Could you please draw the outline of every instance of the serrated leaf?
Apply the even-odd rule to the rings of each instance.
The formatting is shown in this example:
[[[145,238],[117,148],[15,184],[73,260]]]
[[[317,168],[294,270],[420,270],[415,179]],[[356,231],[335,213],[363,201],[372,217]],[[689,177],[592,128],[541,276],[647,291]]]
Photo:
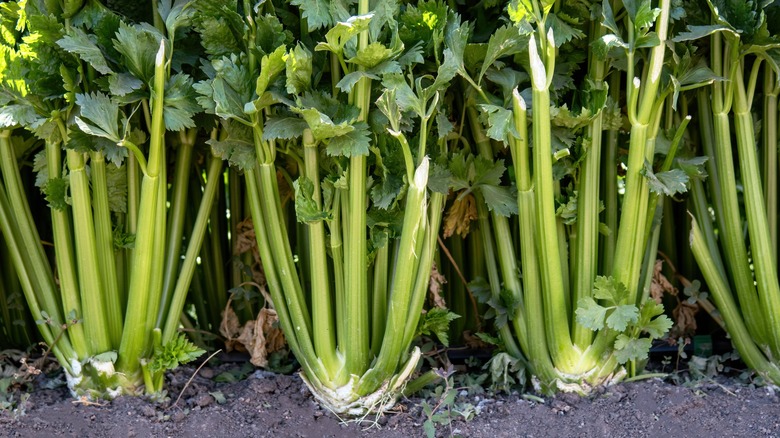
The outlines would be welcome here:
[[[170,131],[179,131],[186,128],[195,128],[195,123],[192,117],[202,108],[197,104],[195,91],[192,86],[192,80],[188,75],[182,74],[178,74],[171,76],[166,85],[165,90],[163,115],[166,129]]]
[[[93,40],[83,31],[76,27],[70,27],[68,35],[57,41],[57,45],[67,52],[75,54],[82,60],[87,63],[100,73],[105,74],[113,73],[113,71],[109,66],[101,50]]]
[[[623,364],[632,360],[639,360],[647,358],[651,345],[651,340],[648,338],[633,339],[623,334],[622,334],[617,337],[615,344],[615,357],[619,364]]]
[[[601,24],[608,29],[617,35],[620,31],[616,23],[610,0],[602,0],[602,17]]]
[[[652,9],[650,0],[624,0],[623,4],[633,25],[637,31],[650,27],[652,25],[660,11],[659,9]]]
[[[214,16],[202,15],[204,10],[199,6],[210,2],[206,0],[197,2],[198,8],[198,13],[195,17],[196,28],[200,36],[201,44],[207,54],[217,57],[240,53],[243,51],[243,42],[241,37],[244,32],[243,20],[233,11],[226,8],[220,12],[222,16]],[[229,19],[237,17],[238,21]]]
[[[106,176],[109,205],[109,210],[116,213],[127,213],[127,172],[125,168],[114,165],[106,165]],[[120,149],[126,151],[126,149],[122,148]]]
[[[271,53],[262,57],[260,63],[260,73],[256,81],[255,94],[261,98],[268,88],[271,82],[276,78],[278,74],[285,70],[286,66],[285,58],[286,50],[285,46],[281,45]]]
[[[177,29],[190,25],[191,18],[195,12],[187,0],[160,0],[158,7],[158,12],[160,16],[165,23],[168,35],[175,35]]]
[[[295,193],[295,209],[297,222],[311,224],[323,220],[330,219],[330,214],[318,207],[313,197],[314,189],[314,185],[312,181],[305,177],[301,177],[292,183]]]
[[[682,158],[678,158],[675,160],[677,165],[689,178],[703,179],[707,177],[707,173],[704,166],[709,157],[704,156],[698,156],[700,157]]]
[[[508,187],[495,186],[489,185],[481,185],[479,189],[489,210],[502,216],[507,217],[518,214],[517,198]]]
[[[76,94],[76,102],[80,109],[80,116],[77,116],[75,120],[81,130],[88,134],[105,138],[118,143],[121,139],[118,128],[119,109],[118,104],[114,102],[107,96],[99,92],[88,94]]]
[[[652,192],[668,196],[673,196],[676,194],[686,192],[689,179],[685,172],[680,169],[672,169],[668,171],[660,172],[654,174],[648,162],[645,162],[645,166],[641,173],[647,180],[648,186]]]
[[[428,183],[428,188],[433,192],[446,194],[449,193],[451,178],[451,174],[446,164],[446,159],[444,164],[438,161],[433,163],[432,168],[429,174]]]
[[[585,33],[559,18],[557,14],[549,14],[545,23],[548,28],[553,30],[554,42],[556,47],[560,47],[572,40],[577,39],[581,39],[585,37]]]
[[[514,125],[513,115],[512,111],[496,105],[483,104],[479,105],[480,109],[486,113],[489,127],[486,133],[492,139],[508,144],[511,138],[520,138]]]
[[[33,167],[32,169],[36,176],[34,185],[42,190],[48,180],[48,164],[47,160],[46,149],[44,148],[39,151],[33,158]]]
[[[370,140],[368,125],[363,122],[359,122],[352,125],[353,129],[345,134],[326,139],[326,153],[331,156],[338,156],[349,157],[369,154]]]
[[[24,104],[9,104],[0,106],[0,128],[7,128],[17,126],[26,126],[24,127],[39,125],[35,122],[40,118],[32,106]]]
[[[156,347],[149,365],[149,370],[153,373],[159,373],[165,371],[174,369],[181,364],[190,362],[196,359],[206,352],[199,348],[188,340],[183,334],[177,333],[168,343],[163,346]]]
[[[116,38],[114,41],[114,48],[121,54],[124,63],[133,75],[145,82],[151,81],[154,75],[154,69],[156,56],[159,49],[162,36],[158,33],[153,33],[148,27],[136,26],[129,26],[122,23],[116,34]]]
[[[290,0],[291,5],[300,7],[302,12],[301,17],[306,19],[309,29],[314,30],[321,28],[330,26],[333,22],[330,12],[330,1],[326,0]]]
[[[299,44],[287,54],[286,63],[286,88],[288,93],[293,94],[298,94],[308,89],[311,83],[312,69],[312,53],[304,46]]]
[[[357,55],[347,61],[347,62],[363,66],[367,68],[371,68],[387,60],[393,54],[393,50],[378,42],[373,42],[367,46],[358,50]]]
[[[276,14],[266,14],[256,18],[257,48],[263,56],[271,53],[276,50],[280,46],[287,46],[289,33],[285,31]]]
[[[673,321],[665,315],[660,315],[642,327],[642,331],[643,331],[649,334],[651,338],[661,338],[671,329],[673,325]]]
[[[229,165],[236,167],[241,170],[253,167],[255,163],[255,155],[254,144],[251,129],[236,122],[229,122],[225,125],[228,136],[222,140],[210,140],[205,142],[211,146],[214,155],[228,161]]]
[[[628,49],[629,47],[627,43],[617,36],[613,34],[607,34],[592,42],[591,45],[591,52],[595,55],[597,59],[603,60],[607,58],[609,51],[615,48]]]
[[[273,117],[266,120],[263,132],[263,140],[282,139],[287,140],[300,137],[308,126],[307,122],[305,120],[295,117]]]
[[[69,180],[66,178],[49,178],[43,188],[43,193],[45,194],[45,198],[51,208],[62,211],[66,209],[68,205],[67,202],[67,194],[69,186]]]
[[[144,82],[134,76],[126,73],[116,73],[108,76],[109,90],[112,95],[119,96],[124,96],[141,89]]]
[[[444,308],[434,307],[421,316],[418,328],[418,335],[435,335],[445,347],[449,345],[448,331],[450,322],[460,317],[460,315],[455,314]]]
[[[443,139],[447,137],[454,130],[454,126],[447,116],[445,112],[441,111],[436,114],[435,120],[437,131],[437,135],[439,139]]]
[[[597,276],[594,282],[594,287],[593,294],[594,298],[608,301],[610,305],[616,305],[628,297],[628,290],[624,285],[613,278],[614,277]]]
[[[503,159],[499,159],[494,161],[481,156],[478,156],[474,161],[474,185],[499,185],[506,170]]]
[[[699,25],[695,26],[688,26],[686,31],[678,33],[671,41],[678,42],[694,41],[711,35],[718,32],[726,32],[736,36],[737,34],[734,30],[722,25]]]
[[[212,112],[223,119],[236,118],[244,118],[244,106],[252,99],[255,84],[246,68],[240,65],[240,58],[235,56],[212,59],[211,66],[214,70],[215,77],[211,80],[199,82],[192,87],[201,95],[196,101],[208,112]]]
[[[647,48],[652,48],[657,46],[661,43],[660,39],[656,33],[652,32],[645,35],[643,35],[636,39],[633,46],[634,49]]]
[[[491,36],[488,44],[486,56],[479,74],[478,79],[481,80],[487,70],[494,62],[502,57],[512,55],[521,52],[528,45],[528,40],[526,36],[521,33],[517,26],[505,25],[495,31]]]
[[[393,90],[395,99],[398,106],[402,112],[412,111],[419,116],[423,116],[423,106],[420,99],[411,88],[402,74],[389,74],[384,76],[382,84],[386,90]]]
[[[639,313],[637,307],[632,304],[630,305],[619,305],[613,309],[613,310],[606,319],[607,326],[612,329],[619,332],[625,331],[629,324],[638,322]]]
[[[336,23],[325,35],[326,43],[319,43],[315,48],[316,51],[325,50],[338,54],[342,53],[346,44],[360,33],[368,29],[369,24],[374,14],[367,14],[359,16],[352,16],[347,20]]]
[[[608,309],[599,305],[592,297],[583,297],[578,302],[578,306],[575,312],[577,322],[583,326],[591,330],[599,330],[603,328],[606,315]]]
[[[340,136],[347,134],[355,130],[355,126],[351,125],[347,121],[338,124],[334,123],[328,115],[324,114],[317,109],[313,108],[309,108],[301,110],[294,110],[300,113],[308,125],[312,132],[313,136],[316,140],[322,140]]]

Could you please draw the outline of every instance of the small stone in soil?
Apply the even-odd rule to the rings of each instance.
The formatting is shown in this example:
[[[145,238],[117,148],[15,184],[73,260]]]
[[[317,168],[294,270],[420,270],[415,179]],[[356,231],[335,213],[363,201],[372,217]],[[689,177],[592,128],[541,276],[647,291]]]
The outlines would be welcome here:
[[[209,394],[203,394],[199,396],[198,396],[195,401],[196,405],[202,408],[211,405],[214,401],[214,397]]]
[[[207,379],[211,379],[214,377],[214,373],[213,369],[206,367],[205,367],[201,369],[199,374],[204,378]]]
[[[186,416],[184,412],[182,411],[178,411],[174,413],[171,418],[176,422],[180,422],[184,420]]]

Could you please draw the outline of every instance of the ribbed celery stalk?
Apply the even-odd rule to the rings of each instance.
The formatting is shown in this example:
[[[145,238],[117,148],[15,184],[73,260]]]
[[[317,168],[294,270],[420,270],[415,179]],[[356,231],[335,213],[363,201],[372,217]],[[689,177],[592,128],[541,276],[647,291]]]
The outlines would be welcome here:
[[[660,42],[653,47],[641,83],[638,78],[629,77],[628,113],[631,129],[624,198],[620,218],[620,225],[617,234],[613,274],[615,279],[627,287],[631,302],[637,302],[639,277],[645,247],[643,242],[637,244],[636,239],[645,229],[649,191],[646,180],[642,174],[645,160],[652,159],[654,152],[654,143],[649,142],[647,138],[655,138],[654,132],[658,127],[653,125],[659,107],[658,96],[666,48],[666,43],[669,26],[670,0],[662,0],[660,4],[660,12],[657,18],[656,33]]]
[[[122,339],[119,348],[117,367],[131,381],[140,378],[139,372],[141,364],[138,359],[151,353],[149,335],[153,322],[149,320],[147,312],[159,291],[152,290],[154,255],[156,229],[166,225],[158,222],[159,216],[157,210],[160,206],[158,198],[161,194],[159,186],[164,183],[159,178],[165,163],[163,111],[164,93],[167,76],[165,67],[166,59],[165,43],[163,41],[157,54],[155,65],[155,73],[152,91],[155,96],[155,103],[152,107],[152,120],[149,151],[146,168],[142,181],[137,229],[132,264],[132,270],[129,282],[128,307]]]

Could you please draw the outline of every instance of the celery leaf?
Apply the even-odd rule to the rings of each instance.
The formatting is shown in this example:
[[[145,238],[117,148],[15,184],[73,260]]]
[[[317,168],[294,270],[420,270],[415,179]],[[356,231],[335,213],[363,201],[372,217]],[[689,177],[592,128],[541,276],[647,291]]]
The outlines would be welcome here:
[[[308,126],[305,120],[295,117],[273,117],[267,119],[263,131],[263,140],[282,139],[287,140],[300,137]]]
[[[603,328],[606,315],[608,309],[600,305],[591,297],[583,297],[578,302],[578,307],[576,310],[576,321],[583,326],[592,330],[599,330]]]
[[[528,42],[528,38],[522,34],[518,27],[509,25],[505,25],[495,31],[490,38],[487,49],[487,53],[480,72],[478,78],[481,79],[490,66],[501,57],[512,55],[520,52],[526,48]]]
[[[310,30],[314,30],[325,27],[330,26],[333,22],[330,12],[330,1],[326,0],[294,0],[290,1],[291,5],[300,7],[302,12],[301,16],[305,19]]]
[[[116,33],[116,38],[114,41],[114,47],[122,56],[124,63],[130,72],[135,76],[145,82],[151,81],[154,75],[154,71],[156,56],[159,49],[162,36],[158,33],[153,33],[152,28],[139,26],[129,26],[122,23],[119,29]]]
[[[69,184],[69,180],[66,178],[50,178],[43,187],[43,192],[48,203],[51,208],[62,211],[67,208],[67,195]]]
[[[87,63],[100,73],[105,74],[113,73],[113,71],[109,66],[101,50],[97,45],[85,32],[78,28],[72,27],[69,34],[57,41],[57,45],[66,51],[77,55],[83,61]]]
[[[195,128],[195,123],[192,117],[201,109],[196,100],[196,94],[192,86],[192,80],[188,75],[182,74],[176,74],[169,79],[165,89],[164,104],[163,115],[166,129],[170,131],[179,131],[186,128]]]
[[[518,213],[517,198],[508,187],[489,185],[483,185],[479,187],[485,202],[489,210],[505,217],[509,217]]]
[[[606,319],[606,323],[608,327],[616,331],[621,332],[625,330],[632,323],[637,323],[639,316],[638,308],[632,304],[628,305],[617,305]]]
[[[119,142],[121,138],[118,126],[119,109],[118,104],[112,101],[108,95],[98,92],[89,94],[76,94],[76,102],[80,109],[80,116],[76,116],[76,122],[81,130],[86,133],[92,135],[105,138],[115,142]]]
[[[159,373],[165,371],[174,369],[181,364],[191,362],[206,352],[192,343],[181,333],[177,333],[172,340],[163,346],[156,346],[151,361],[149,364],[149,370],[153,373]]]
[[[305,177],[301,177],[292,183],[295,193],[295,209],[297,222],[311,224],[326,219],[330,219],[330,214],[318,207],[316,202],[313,197],[314,193],[314,185],[312,181]]]
[[[295,48],[289,51],[286,60],[286,88],[288,93],[293,94],[298,94],[308,89],[311,83],[312,69],[312,54],[305,46],[298,44]]]
[[[236,166],[240,171],[254,166],[255,160],[255,152],[253,138],[251,129],[237,122],[230,121],[225,123],[227,137],[221,140],[213,140],[206,141],[211,147],[214,155],[228,161],[230,166]]]
[[[331,156],[343,156],[348,158],[354,156],[365,155],[369,155],[370,139],[370,134],[367,123],[359,122],[350,126],[351,130],[341,135],[331,137],[326,140],[326,153]]]
[[[682,169],[673,169],[666,171],[654,173],[648,162],[645,162],[645,167],[641,172],[647,180],[650,190],[655,193],[669,196],[673,196],[679,193],[683,193],[687,191],[687,184],[689,180],[688,176]]]
[[[449,346],[449,341],[448,332],[450,322],[460,317],[460,315],[455,314],[444,308],[435,307],[431,309],[426,313],[422,315],[418,326],[417,335],[435,335],[445,347]]]
[[[617,338],[615,344],[615,357],[619,364],[623,364],[632,360],[640,360],[646,358],[649,352],[651,345],[651,338],[632,338],[624,334],[620,334]]]
[[[504,142],[508,144],[511,138],[520,138],[514,125],[513,115],[512,111],[499,106],[493,105],[483,104],[478,106],[487,116],[487,126],[489,126],[486,133],[491,139]]]

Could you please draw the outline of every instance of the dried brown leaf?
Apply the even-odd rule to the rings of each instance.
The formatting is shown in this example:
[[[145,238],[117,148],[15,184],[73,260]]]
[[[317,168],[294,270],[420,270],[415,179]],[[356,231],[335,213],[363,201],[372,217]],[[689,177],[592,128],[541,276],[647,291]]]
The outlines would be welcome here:
[[[673,335],[669,337],[689,336],[695,333],[697,329],[696,315],[700,308],[697,304],[690,304],[685,301],[681,301],[673,311],[673,317],[675,321],[675,325],[672,330]]]
[[[265,279],[253,224],[251,217],[243,220],[237,226],[237,236],[232,254],[236,256],[246,253],[251,253],[252,257],[252,263],[250,267],[253,281],[261,285],[265,285]],[[238,263],[243,263],[239,261]]]
[[[443,237],[447,238],[456,233],[462,237],[464,237],[469,233],[471,221],[477,220],[476,198],[470,193],[463,197],[456,198],[451,205],[444,220],[443,229]]]
[[[446,309],[446,302],[442,295],[443,291],[442,286],[447,283],[446,279],[438,270],[435,262],[434,262],[431,270],[429,286],[430,298],[434,306],[439,308]]]
[[[650,289],[650,295],[659,305],[662,301],[664,293],[667,293],[673,296],[677,296],[679,292],[664,275],[662,272],[663,266],[663,261],[659,259],[655,262]]]
[[[465,344],[468,348],[477,349],[485,349],[491,347],[491,345],[481,339],[477,335],[472,334],[470,330],[463,331],[463,339]]]
[[[234,350],[241,351],[246,351],[242,343],[238,342],[237,339],[241,331],[241,327],[240,322],[229,301],[222,313],[222,319],[220,323],[220,334],[226,339],[225,344],[226,351],[230,352]]]

